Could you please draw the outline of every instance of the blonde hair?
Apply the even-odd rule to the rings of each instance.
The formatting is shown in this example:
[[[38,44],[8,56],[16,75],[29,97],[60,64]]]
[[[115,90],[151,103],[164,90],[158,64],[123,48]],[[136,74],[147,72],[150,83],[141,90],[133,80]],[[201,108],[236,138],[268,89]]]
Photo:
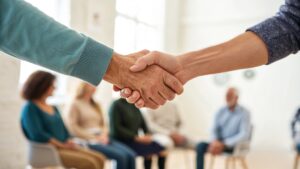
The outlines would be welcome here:
[[[77,89],[75,93],[75,100],[82,100],[86,93],[87,89],[86,89],[89,84],[84,82],[80,82],[77,87]],[[105,124],[104,123],[104,118],[100,104],[96,103],[96,102],[93,98],[92,96],[89,102],[90,104],[96,111],[101,117],[100,125],[102,128]]]

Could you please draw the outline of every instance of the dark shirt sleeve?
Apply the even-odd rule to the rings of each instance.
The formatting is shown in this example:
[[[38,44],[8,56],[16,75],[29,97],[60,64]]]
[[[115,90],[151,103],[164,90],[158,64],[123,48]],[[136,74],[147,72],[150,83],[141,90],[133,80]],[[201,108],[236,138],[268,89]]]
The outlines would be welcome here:
[[[25,133],[29,140],[37,142],[47,143],[51,139],[51,135],[45,130],[42,124],[42,121],[37,110],[37,109],[30,105],[26,105],[23,110],[22,112],[22,116],[21,121],[23,129],[25,132]]]
[[[123,125],[122,120],[122,110],[123,110],[117,102],[114,102],[111,107],[109,112],[111,120],[111,129],[113,133],[113,136],[119,139],[126,140],[133,140],[135,136],[136,135],[134,131],[132,131],[125,126]]]
[[[268,64],[272,63],[287,56],[292,53],[295,54],[299,50],[300,44],[300,0],[286,0],[284,5],[281,6],[278,13],[274,16],[252,27],[247,30],[253,32],[261,38],[265,43],[268,50]]]

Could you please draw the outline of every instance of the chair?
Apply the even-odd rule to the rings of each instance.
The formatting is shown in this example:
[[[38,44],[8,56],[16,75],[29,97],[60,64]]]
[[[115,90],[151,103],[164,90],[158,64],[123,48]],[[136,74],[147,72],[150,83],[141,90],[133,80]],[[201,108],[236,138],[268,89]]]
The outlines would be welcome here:
[[[294,165],[294,169],[297,169],[298,168],[298,164],[300,159],[300,155],[298,152],[295,157]]]
[[[225,169],[229,169],[230,168],[235,169],[236,167],[236,161],[240,161],[241,165],[243,169],[248,169],[248,166],[246,162],[246,157],[250,150],[250,144],[252,136],[253,130],[253,126],[251,126],[250,130],[250,134],[248,140],[246,141],[241,142],[236,145],[233,151],[233,153],[223,153],[226,159],[225,164]],[[215,158],[212,154],[209,166],[209,169],[213,169]],[[231,163],[231,168],[230,166]]]
[[[63,166],[58,153],[55,147],[51,145],[47,144],[43,144],[34,142],[29,142],[29,155],[28,162],[31,167],[36,168],[55,167],[61,167]]]
[[[55,147],[49,144],[38,143],[34,142],[29,142],[29,153],[28,164],[29,164],[31,168],[48,168],[63,169],[64,167],[60,159],[60,157]],[[115,169],[116,167],[116,162],[113,160],[106,160],[105,163],[105,168],[108,169]]]

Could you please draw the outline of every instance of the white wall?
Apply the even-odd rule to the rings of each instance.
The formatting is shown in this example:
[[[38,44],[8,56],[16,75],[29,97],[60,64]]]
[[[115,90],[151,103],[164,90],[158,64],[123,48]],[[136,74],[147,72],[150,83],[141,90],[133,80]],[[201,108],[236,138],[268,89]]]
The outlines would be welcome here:
[[[23,137],[19,123],[20,115],[21,100],[19,98],[18,88],[19,74],[20,65],[18,61],[9,56],[5,54],[0,52],[0,100],[1,115],[0,122],[0,169],[20,169],[25,167],[26,159],[26,143]]]
[[[115,6],[115,0],[78,0],[74,1],[71,1],[71,9],[70,26],[74,29],[85,34],[102,43],[110,47],[113,47],[114,41],[114,26],[116,13]],[[104,81],[102,81],[99,87],[97,95],[97,99],[102,103],[104,110],[107,110],[111,102],[112,98],[112,85]],[[79,81],[72,78],[70,78],[69,83],[70,89],[70,93],[74,92],[75,83]]]
[[[292,143],[290,137],[290,129],[289,127],[292,116],[300,105],[300,92],[299,88],[300,84],[300,56],[292,56],[282,61],[268,66],[264,66],[256,69],[256,78],[252,80],[245,80],[242,75],[243,71],[230,72],[230,82],[224,86],[216,86],[213,81],[213,76],[200,77],[192,81],[186,85],[184,94],[178,100],[184,118],[186,122],[186,130],[194,136],[200,139],[207,139],[212,120],[213,113],[224,105],[224,96],[226,89],[230,86],[235,86],[239,88],[241,93],[240,102],[251,111],[254,125],[253,151],[250,155],[250,168],[261,169],[269,168],[276,169],[282,169],[291,168],[293,158]],[[181,0],[181,12],[180,22],[178,52],[183,52],[198,49],[222,42],[231,38],[243,32],[249,27],[262,20],[275,14],[283,0],[224,0],[220,1],[198,0]]]

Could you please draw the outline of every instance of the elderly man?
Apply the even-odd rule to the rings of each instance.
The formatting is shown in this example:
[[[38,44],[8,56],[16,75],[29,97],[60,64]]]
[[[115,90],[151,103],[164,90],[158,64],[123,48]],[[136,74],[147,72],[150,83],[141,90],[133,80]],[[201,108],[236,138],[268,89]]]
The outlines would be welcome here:
[[[165,146],[171,148],[175,146],[178,147],[190,148],[194,148],[195,147],[195,143],[189,138],[184,134],[181,132],[182,126],[182,121],[178,108],[175,103],[171,102],[167,103],[156,110],[147,109],[147,110],[144,114],[147,123],[150,129],[154,135],[162,135],[167,136],[168,141],[166,141]]]
[[[220,154],[224,152],[232,153],[235,146],[240,142],[249,139],[251,133],[251,129],[250,114],[245,108],[238,104],[238,93],[237,89],[233,88],[229,88],[226,95],[226,99],[227,105],[219,110],[216,114],[213,125],[212,137],[212,141],[210,143],[202,142],[197,145],[197,169],[204,169],[204,157],[206,153],[210,153],[214,155]]]

